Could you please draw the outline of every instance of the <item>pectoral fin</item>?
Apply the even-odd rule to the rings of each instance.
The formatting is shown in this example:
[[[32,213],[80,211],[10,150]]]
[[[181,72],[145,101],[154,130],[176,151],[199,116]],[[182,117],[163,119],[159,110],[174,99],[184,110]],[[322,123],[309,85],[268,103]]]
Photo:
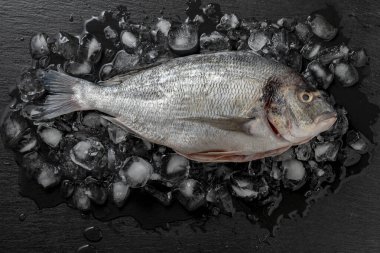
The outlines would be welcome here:
[[[243,132],[248,134],[246,127],[247,123],[256,120],[252,118],[229,118],[225,117],[215,118],[193,117],[189,118],[183,118],[183,120],[192,121],[194,121],[202,124],[207,124],[215,128],[221,129],[223,130],[230,131]]]

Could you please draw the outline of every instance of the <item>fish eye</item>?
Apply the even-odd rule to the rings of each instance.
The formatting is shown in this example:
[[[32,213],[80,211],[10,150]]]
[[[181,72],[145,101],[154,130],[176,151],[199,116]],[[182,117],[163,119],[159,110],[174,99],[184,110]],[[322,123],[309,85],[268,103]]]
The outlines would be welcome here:
[[[309,103],[313,100],[313,94],[309,92],[303,91],[304,92],[300,92],[299,97],[299,98],[302,102]]]

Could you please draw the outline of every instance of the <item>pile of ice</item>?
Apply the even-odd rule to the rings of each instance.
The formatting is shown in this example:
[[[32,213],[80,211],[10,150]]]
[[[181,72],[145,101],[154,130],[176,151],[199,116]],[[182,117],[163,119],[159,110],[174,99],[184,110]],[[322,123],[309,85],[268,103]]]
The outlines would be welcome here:
[[[11,94],[14,100],[4,118],[1,131],[4,143],[15,151],[16,155],[21,158],[21,165],[29,175],[45,188],[60,187],[62,194],[72,205],[81,210],[88,210],[92,206],[110,203],[122,207],[133,189],[147,192],[164,205],[170,205],[175,198],[189,210],[205,207],[212,213],[234,213],[236,200],[242,199],[246,202],[264,208],[267,216],[281,205],[283,191],[306,191],[305,201],[333,183],[344,167],[355,165],[370,148],[370,142],[359,132],[350,128],[346,110],[337,104],[338,119],[333,127],[305,144],[293,148],[278,156],[242,164],[203,164],[190,161],[167,148],[137,138],[103,119],[99,112],[77,112],[44,122],[33,122],[19,113],[26,104],[37,102],[44,98],[44,87],[36,77],[39,69],[54,69],[95,82],[101,82],[113,76],[173,58],[191,54],[225,50],[249,50],[288,65],[301,73],[310,84],[321,89],[328,89],[334,80],[346,87],[354,85],[359,79],[357,68],[365,66],[369,61],[364,49],[352,49],[343,44],[326,47],[325,42],[334,39],[339,31],[321,15],[313,15],[304,20],[282,18],[274,22],[270,21],[244,20],[232,13],[222,13],[218,4],[209,4],[203,7],[199,1],[189,1],[188,17],[184,23],[180,24],[161,18],[152,26],[134,23],[123,7],[114,12],[106,11],[99,16],[86,21],[84,34],[77,35],[61,32],[54,35],[39,33],[30,39],[30,51],[35,66],[23,73],[17,84],[18,89]]]

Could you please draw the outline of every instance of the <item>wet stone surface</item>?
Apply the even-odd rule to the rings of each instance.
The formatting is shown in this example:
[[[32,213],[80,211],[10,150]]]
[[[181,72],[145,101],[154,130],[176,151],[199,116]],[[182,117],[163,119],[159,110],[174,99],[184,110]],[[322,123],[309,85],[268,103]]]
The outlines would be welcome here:
[[[331,87],[336,86],[347,89],[354,89],[360,78],[358,69],[363,68],[368,64],[368,57],[364,49],[354,49],[337,41],[333,47],[325,41],[334,41],[339,29],[321,15],[314,14],[305,19],[282,18],[276,21],[264,20],[247,20],[232,13],[224,12],[217,3],[204,5],[199,1],[188,1],[187,20],[181,22],[160,18],[151,24],[138,24],[131,20],[125,8],[105,12],[86,21],[84,34],[74,35],[62,31],[51,35],[39,32],[30,39],[30,52],[34,65],[23,73],[17,84],[18,90],[12,94],[14,101],[5,112],[1,124],[1,136],[4,143],[15,152],[16,160],[20,167],[21,194],[33,198],[40,207],[49,207],[65,201],[72,208],[92,212],[97,219],[108,220],[124,215],[133,215],[146,229],[164,225],[172,221],[245,212],[250,219],[273,232],[280,217],[293,213],[303,216],[315,199],[335,191],[347,175],[359,173],[368,160],[373,144],[359,131],[349,124],[349,111],[337,104],[338,119],[332,128],[306,143],[292,148],[278,156],[245,163],[205,164],[192,161],[178,155],[171,149],[142,140],[102,118],[102,114],[94,111],[70,113],[46,122],[33,122],[22,113],[22,108],[29,104],[42,102],[46,92],[36,77],[41,69],[53,69],[103,85],[110,85],[107,80],[119,74],[124,74],[184,55],[230,50],[246,50],[288,65],[303,75],[313,86],[328,92]],[[90,241],[100,241],[103,235],[97,227],[89,227],[82,233]],[[97,252],[92,245],[83,245],[76,252]]]

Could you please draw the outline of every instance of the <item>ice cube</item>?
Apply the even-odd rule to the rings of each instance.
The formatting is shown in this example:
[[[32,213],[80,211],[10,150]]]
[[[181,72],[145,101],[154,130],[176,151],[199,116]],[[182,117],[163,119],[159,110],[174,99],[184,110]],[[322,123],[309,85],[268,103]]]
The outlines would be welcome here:
[[[112,63],[108,63],[108,64],[103,65],[99,72],[99,79],[102,81],[109,79],[114,75],[112,75],[113,69],[113,65]]]
[[[112,197],[112,199],[116,206],[121,207],[125,204],[125,202],[128,197],[130,193],[130,187],[123,182],[122,181],[118,181],[113,183],[112,183],[110,187],[110,193]]]
[[[108,127],[108,134],[110,139],[114,144],[118,144],[125,140],[128,134],[126,131],[117,126],[113,124],[110,124]]]
[[[183,179],[189,175],[190,164],[189,160],[182,156],[177,154],[170,154],[168,155],[163,157],[162,162],[163,164],[161,172],[161,176],[166,180],[173,183],[178,182],[178,181]]]
[[[327,89],[330,85],[332,82],[334,78],[334,76],[330,71],[330,70],[326,68],[321,64],[317,61],[313,61],[308,64],[307,68],[313,75],[316,78],[317,82],[321,84],[323,89]]]
[[[182,24],[180,27],[176,28],[172,27],[169,31],[168,36],[168,44],[171,50],[180,55],[184,55],[194,53],[198,48],[199,41],[198,38],[198,31],[197,27],[191,24]]]
[[[260,23],[256,20],[255,19],[251,20],[252,19],[248,20],[244,19],[242,21],[241,19],[240,28],[241,28],[245,30],[250,32],[251,33],[257,31],[260,27]]]
[[[37,178],[37,182],[44,188],[48,188],[53,186],[59,183],[61,178],[58,169],[52,165],[45,163],[42,164],[44,165],[40,168],[40,172]]]
[[[65,63],[64,68],[67,73],[74,76],[85,76],[90,74],[93,70],[93,65],[89,62],[86,61],[81,63],[73,61],[69,61]]]
[[[209,3],[203,8],[202,9],[203,14],[209,19],[214,21],[216,23],[219,19],[222,14],[220,5],[215,3]]]
[[[86,61],[94,63],[96,63],[100,61],[102,50],[102,46],[100,42],[98,41],[94,35],[87,33],[81,38],[80,45],[80,59]]]
[[[87,177],[88,170],[81,167],[76,164],[71,160],[69,155],[65,152],[65,156],[63,156],[61,161],[60,162],[59,166],[63,177],[67,179],[78,181],[83,180]]]
[[[115,72],[114,71],[115,76],[117,74],[124,73],[129,71],[139,63],[139,55],[129,54],[123,50],[122,50],[118,52],[117,53],[113,61],[113,65],[112,65]]]
[[[100,182],[97,181],[97,180],[90,177],[89,177],[85,179],[85,194],[95,203],[99,205],[101,205],[105,203],[107,199],[107,192],[105,188],[101,186]]]
[[[127,31],[122,31],[121,34],[121,41],[124,46],[126,50],[128,50],[136,48],[138,44],[138,40],[135,35],[131,32]]]
[[[217,185],[215,188],[215,195],[216,201],[221,210],[222,210],[226,213],[234,214],[236,211],[235,207],[234,207],[231,195],[227,188],[227,186],[223,184],[224,185]]]
[[[115,150],[111,147],[109,147],[107,153],[107,158],[108,162],[107,160],[108,169],[111,169],[109,170],[115,169],[116,165],[116,154]]]
[[[276,52],[282,54],[288,54],[289,50],[292,49],[298,49],[300,44],[296,36],[292,33],[285,29],[281,29],[281,30],[273,34],[271,41],[272,41],[272,46]]]
[[[98,113],[94,112],[90,112],[86,114],[85,115],[82,120],[82,123],[83,125],[93,129],[97,129],[101,127],[102,127],[101,119],[101,115]]]
[[[358,163],[359,162],[361,158],[361,154],[359,154],[359,152],[349,147],[344,147],[346,148],[341,149],[338,154],[338,159],[341,164],[346,167],[352,166]]]
[[[361,133],[357,131],[351,130],[347,132],[346,141],[346,142],[349,146],[360,154],[364,154],[368,152],[370,148],[370,144],[369,142],[362,133]]]
[[[283,153],[279,155],[272,157],[273,161],[282,161],[292,159],[296,157],[294,156],[296,156],[293,148],[291,148],[289,149]]]
[[[261,178],[247,174],[243,172],[238,171],[231,174],[230,178],[231,186],[232,189],[234,194],[238,197],[243,198],[250,199],[259,197],[259,195],[264,195],[267,193],[268,187],[265,181]]]
[[[296,25],[296,20],[293,18],[287,18],[283,17],[283,18],[278,19],[276,23],[279,27],[283,27],[289,30],[294,30],[294,26]]]
[[[205,22],[205,18],[201,15],[197,14],[193,19],[191,23],[192,23],[199,26],[199,25],[204,23]],[[190,23],[190,21],[188,22],[185,21],[185,23]]]
[[[26,173],[26,175],[30,178],[36,178],[39,176],[41,168],[44,166],[45,161],[43,161],[42,157],[35,151],[33,151],[25,154],[21,157],[20,166],[25,169]]]
[[[313,35],[311,31],[311,30],[310,26],[304,23],[297,23],[296,27],[295,25],[295,30],[296,34],[300,40],[304,42],[305,43],[309,41],[309,40]]]
[[[133,188],[137,188],[145,186],[145,185],[151,176],[153,172],[153,168],[151,164],[145,160],[139,157],[133,156],[135,157],[131,157],[127,158],[119,172],[120,177],[131,187]]]
[[[320,43],[313,42],[309,42],[302,47],[301,51],[300,51],[303,57],[308,60],[312,60],[315,58],[316,58],[322,47]]]
[[[304,179],[304,178],[306,174],[305,168],[302,162],[295,159],[290,159],[282,162],[282,165],[284,169],[284,177],[290,180],[300,181],[300,180]]]
[[[29,128],[28,128],[23,134],[20,140],[18,141],[16,149],[18,152],[23,153],[29,152],[33,150],[38,149],[38,144],[36,136],[34,132]]]
[[[300,72],[302,68],[302,58],[301,54],[297,53],[299,52],[295,50],[290,50],[288,54],[285,58],[285,61],[286,65],[290,67],[298,72]]]
[[[349,123],[346,114],[347,116],[347,111],[342,107],[337,107],[336,109],[337,115],[337,119],[333,126],[328,130],[324,132],[321,135],[325,138],[329,138],[327,139],[332,140],[338,138],[343,135],[347,132]]]
[[[33,59],[39,59],[44,56],[47,56],[50,52],[48,47],[47,40],[48,36],[44,33],[38,33],[31,37],[30,44],[30,53]]]
[[[312,16],[309,16],[307,21],[310,26],[313,33],[319,37],[325,40],[329,41],[333,39],[336,35],[338,31],[339,30],[332,25],[322,16],[318,14],[316,14]]]
[[[211,34],[207,35],[204,32],[200,37],[200,47],[202,51],[213,51],[230,50],[231,48],[230,42],[227,36],[223,35],[216,31],[213,31]]]
[[[38,61],[37,68],[44,69],[48,68],[50,63],[51,58],[49,57],[51,56],[42,56]]]
[[[100,167],[99,164],[104,154],[104,147],[101,142],[100,142],[94,137],[90,137],[92,138],[87,138],[86,140],[78,142],[70,151],[70,157],[73,162],[78,165],[87,170],[92,170],[96,168]]]
[[[45,91],[44,86],[40,78],[42,72],[40,70],[34,69],[28,69],[28,70],[22,73],[17,83],[17,86],[20,92],[21,99],[25,102],[29,102],[38,98],[42,96],[44,92]]]
[[[104,33],[105,38],[108,40],[116,40],[118,37],[118,35],[116,31],[112,28],[110,27],[112,26],[108,26],[106,27],[105,27],[103,31]]]
[[[170,29],[171,25],[171,23],[167,20],[163,18],[158,18],[158,22],[156,24],[156,29],[166,36],[168,36],[168,33]]]
[[[343,87],[348,87],[352,86],[358,82],[359,80],[359,76],[358,72],[354,66],[348,63],[340,62],[336,64],[333,64],[333,70],[339,82],[341,83]]]
[[[104,62],[108,62],[112,61],[112,58],[113,60],[115,53],[116,55],[116,52],[114,48],[105,48],[104,51],[103,58],[102,58]]]
[[[295,151],[297,159],[303,161],[308,161],[310,159],[312,151],[310,143],[306,143],[299,145],[295,147]]]
[[[155,184],[148,184],[144,186],[144,190],[150,194],[150,195],[156,199],[162,204],[165,206],[169,206],[172,202],[173,198],[172,191],[171,193],[170,188],[168,188],[162,185],[158,185],[157,183]]]
[[[60,189],[61,196],[65,198],[69,198],[73,193],[75,188],[73,182],[71,180],[67,180],[67,179],[62,181]]]
[[[192,211],[199,208],[200,207],[205,204],[205,196],[206,194],[204,189],[201,183],[198,181],[194,179],[185,179],[185,180],[181,182],[178,186],[177,192],[176,193],[176,197],[179,201],[187,210]]]
[[[22,137],[28,127],[28,123],[27,122],[24,118],[20,116],[19,112],[14,112],[10,110],[6,110],[2,116],[1,128],[0,131],[3,143],[12,148],[16,146],[18,142]]]
[[[158,58],[159,56],[159,52],[157,50],[153,49],[148,51],[143,56],[143,58],[144,62],[148,64],[154,63]]]
[[[208,202],[215,203],[217,201],[216,196],[216,192],[214,188],[211,188],[207,190],[206,197],[206,201]]]
[[[340,45],[332,47],[327,48],[320,51],[317,57],[318,61],[323,65],[327,65],[331,63],[332,61],[342,59],[347,59],[349,55],[349,49],[346,45],[342,44],[344,45]]]
[[[61,140],[63,135],[61,131],[55,128],[51,127],[45,127],[42,125],[40,125],[37,131],[41,138],[45,143],[51,147],[57,147]]]
[[[337,157],[338,152],[341,145],[341,142],[339,141],[335,141],[331,142],[317,143],[314,148],[314,155],[315,159],[317,162],[330,161],[335,161]]]
[[[361,50],[354,51],[351,53],[350,58],[350,63],[354,66],[358,68],[362,67],[368,64],[369,58],[364,49],[359,49]]]
[[[51,52],[60,55],[66,59],[69,60],[76,60],[78,56],[77,54],[79,46],[79,39],[76,37],[68,33],[64,32],[60,32],[52,37],[49,37],[48,42],[49,47]]]
[[[277,163],[274,163],[271,169],[270,174],[271,177],[276,180],[280,180],[282,176],[282,172],[281,171],[278,167]]]
[[[152,158],[153,164],[154,162],[155,167],[160,168],[162,167],[162,158],[163,156],[157,152],[155,152],[154,154],[153,152]]]
[[[73,206],[82,211],[86,211],[90,209],[91,205],[90,199],[87,195],[86,192],[86,188],[83,186],[77,186],[74,191],[72,198]]]
[[[239,20],[235,14],[224,14],[221,18],[219,23],[216,27],[217,30],[223,31],[227,31],[232,29],[236,29],[239,25]]]
[[[260,51],[266,45],[270,42],[270,41],[269,37],[263,32],[260,31],[256,32],[252,32],[248,40],[248,47],[254,51]]]

